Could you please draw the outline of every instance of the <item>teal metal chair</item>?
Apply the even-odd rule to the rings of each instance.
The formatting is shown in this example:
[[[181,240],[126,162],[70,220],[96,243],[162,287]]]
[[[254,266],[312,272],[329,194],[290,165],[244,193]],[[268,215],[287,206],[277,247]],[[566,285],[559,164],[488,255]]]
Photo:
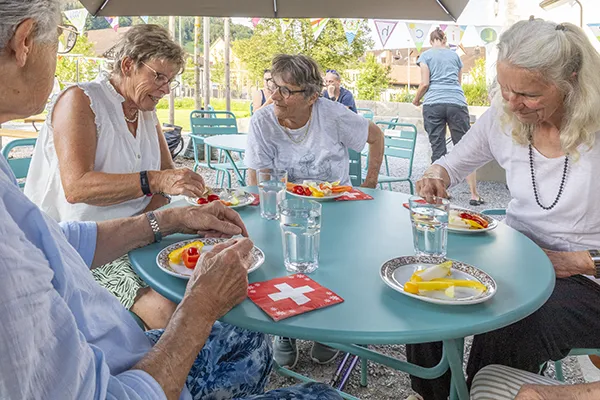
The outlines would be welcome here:
[[[22,158],[9,158],[9,153],[14,149],[20,147],[34,147],[36,143],[36,139],[17,139],[8,143],[2,150],[2,154],[7,160],[10,167],[17,179],[26,179],[31,161],[31,156]],[[25,182],[23,181],[19,183],[19,187],[23,189]]]
[[[363,180],[362,177],[361,157],[361,153],[353,150],[349,148],[349,174],[352,186],[357,187],[361,185]]]
[[[234,113],[223,111],[193,110],[190,115],[191,133],[189,134],[193,144],[195,164],[193,168],[196,172],[199,166],[212,169],[217,171],[217,185],[221,176],[221,188],[224,184],[225,179],[227,177],[228,187],[231,187],[231,173],[232,167],[230,162],[226,162],[223,158],[223,151],[219,152],[217,163],[213,163],[210,156],[211,152],[209,147],[205,145],[204,140],[207,136],[233,134],[238,134],[237,122]],[[200,162],[198,154],[198,147],[205,146],[205,158],[205,162]],[[247,169],[241,160],[236,164],[239,170],[243,170],[244,174]]]
[[[357,113],[367,119],[372,120],[373,120],[374,116],[374,114],[372,110],[368,108],[357,108]]]
[[[251,117],[254,113],[254,107],[252,102],[250,102],[250,115]]]
[[[577,349],[573,349],[569,352],[568,356],[584,356],[595,355],[600,356],[600,349],[587,349],[579,348]],[[564,376],[561,359],[554,362],[556,379],[560,381],[560,382],[564,382]],[[501,209],[487,209],[480,212],[485,215],[492,216],[506,216],[506,209],[499,208]],[[540,368],[540,373],[544,370],[545,362]]]
[[[415,125],[388,121],[378,121],[376,124],[383,130],[395,130],[399,135],[385,135],[384,150],[384,159],[386,174],[381,174],[377,177],[380,188],[383,188],[383,184],[387,182],[389,190],[393,190],[391,184],[395,182],[409,182],[410,194],[414,194],[414,185],[411,179],[414,155],[417,137],[417,129]],[[400,177],[390,175],[388,157],[394,157],[408,160],[408,171],[406,176]],[[366,175],[366,170],[362,172]]]

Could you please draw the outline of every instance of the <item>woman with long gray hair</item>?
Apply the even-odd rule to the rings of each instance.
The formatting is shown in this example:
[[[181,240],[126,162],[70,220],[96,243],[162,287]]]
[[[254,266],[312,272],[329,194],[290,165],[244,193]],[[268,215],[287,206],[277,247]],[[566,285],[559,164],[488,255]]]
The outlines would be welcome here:
[[[499,330],[475,336],[471,350],[467,371],[470,383],[477,371],[489,364],[501,364],[536,373],[545,361],[562,359],[574,348],[600,348],[600,287],[594,279],[600,277],[600,209],[596,206],[600,197],[600,180],[595,176],[600,166],[600,147],[597,142],[600,131],[600,76],[597,71],[600,57],[582,29],[570,23],[559,24],[533,18],[518,22],[501,35],[498,46],[497,81],[491,108],[476,123],[449,155],[443,157],[427,170],[417,184],[417,191],[431,202],[433,196],[447,196],[446,188],[458,183],[474,170],[492,160],[496,160],[506,171],[511,197],[506,213],[506,224],[529,237],[545,251],[553,266],[557,278],[554,290],[546,304],[533,314],[519,322]],[[413,378],[413,388],[427,399],[447,399],[450,377],[447,373],[440,381],[429,381]],[[441,344],[408,346],[407,354],[410,361],[427,366],[436,365],[441,355]]]

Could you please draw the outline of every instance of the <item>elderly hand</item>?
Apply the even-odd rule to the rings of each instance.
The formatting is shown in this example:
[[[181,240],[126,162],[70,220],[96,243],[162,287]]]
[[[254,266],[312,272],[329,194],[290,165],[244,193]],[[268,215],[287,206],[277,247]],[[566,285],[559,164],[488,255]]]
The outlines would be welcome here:
[[[421,101],[419,99],[415,98],[412,103],[414,106],[419,107],[421,105]]]
[[[376,188],[378,183],[377,181],[373,181],[365,180],[361,185],[361,187],[370,188],[375,189]]]
[[[201,175],[187,168],[179,168],[175,169],[170,169],[159,171],[149,171],[148,173],[150,188],[154,193],[163,192],[170,195],[184,195],[192,197],[202,197],[205,189],[205,183]]]
[[[328,87],[327,85],[327,90],[329,97],[333,97],[335,94],[335,86],[333,85],[329,85]]]
[[[246,298],[248,285],[247,272],[252,262],[251,251],[253,247],[253,242],[244,238],[227,242],[213,247],[213,249],[202,254],[190,279],[187,286],[184,301],[194,301],[198,306],[199,315],[206,318],[211,322],[217,320]]]
[[[544,249],[545,253],[549,258],[553,265],[555,272],[557,278],[564,278],[579,274],[588,275],[595,275],[595,266],[588,252],[587,251],[565,252],[555,251]]]

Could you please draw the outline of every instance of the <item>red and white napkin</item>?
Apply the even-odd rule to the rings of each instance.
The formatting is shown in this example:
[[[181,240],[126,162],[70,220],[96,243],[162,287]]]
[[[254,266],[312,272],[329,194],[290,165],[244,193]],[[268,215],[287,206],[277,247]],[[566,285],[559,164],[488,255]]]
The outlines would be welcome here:
[[[262,282],[252,283],[248,285],[248,295],[250,299],[274,320],[277,321],[314,310],[326,307],[343,302],[344,300],[331,290],[322,286],[302,273]]]
[[[355,188],[354,187],[351,191],[347,192],[342,196],[338,198],[334,199],[337,201],[345,201],[366,200],[371,200],[374,198],[373,197]]]

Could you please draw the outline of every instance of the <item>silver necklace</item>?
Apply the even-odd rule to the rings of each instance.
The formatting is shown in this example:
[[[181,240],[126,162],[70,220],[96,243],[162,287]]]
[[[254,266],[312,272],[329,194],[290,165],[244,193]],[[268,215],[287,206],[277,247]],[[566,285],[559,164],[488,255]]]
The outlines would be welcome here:
[[[300,140],[295,140],[291,134],[288,128],[282,125],[281,125],[289,139],[295,144],[300,144],[305,141],[307,137],[309,132],[312,119],[312,109],[311,107],[311,112],[304,134]]]
[[[139,114],[139,110],[136,110],[134,116],[132,117],[134,118],[128,119],[124,112],[124,117],[127,122],[130,123],[134,123],[138,120]]]

